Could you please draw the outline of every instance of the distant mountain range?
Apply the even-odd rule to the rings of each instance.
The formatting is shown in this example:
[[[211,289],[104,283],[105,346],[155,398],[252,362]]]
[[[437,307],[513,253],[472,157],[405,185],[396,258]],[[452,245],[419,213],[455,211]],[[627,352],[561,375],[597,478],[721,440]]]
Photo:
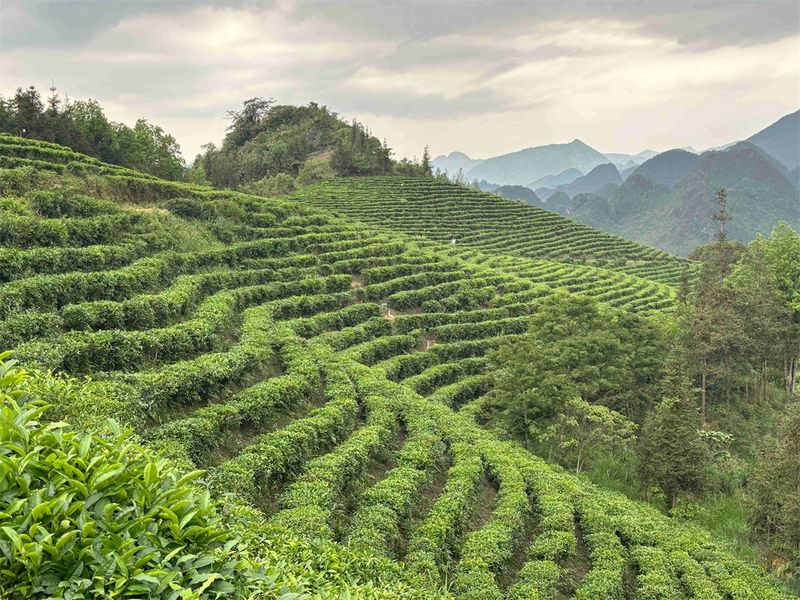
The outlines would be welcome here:
[[[436,157],[432,162],[433,168],[438,169],[445,173],[452,179],[456,177],[459,171],[465,175],[473,168],[484,161],[481,159],[473,159],[461,152],[455,151],[449,154]]]
[[[567,144],[554,144],[531,148],[487,159],[471,169],[468,174],[469,178],[484,179],[492,183],[529,186],[531,182],[546,176],[558,173],[570,168],[586,173],[596,166],[608,162],[606,157],[583,142],[577,139]]]
[[[479,161],[464,172],[469,180],[483,180],[498,185],[524,185],[528,187],[538,179],[560,173],[568,169],[576,169],[583,175],[599,164],[608,163],[609,159],[583,142],[577,139],[567,144],[553,144],[545,146],[533,147]],[[452,177],[454,167],[464,168],[468,161],[476,162],[462,153],[451,153],[450,155],[437,157],[432,161],[433,167],[445,171]]]
[[[527,186],[535,190],[538,188],[547,188],[554,189],[561,185],[569,183],[582,176],[584,173],[577,169],[573,168],[569,168],[556,175],[551,175],[543,177],[533,182]]]
[[[716,209],[715,192],[724,187],[728,192],[728,206],[733,219],[728,229],[730,237],[747,243],[758,233],[767,235],[778,221],[783,220],[800,229],[800,192],[784,167],[758,147],[748,142],[741,142],[723,151],[711,151],[698,155],[682,151],[667,152],[644,163],[621,184],[606,183],[601,186],[598,177],[593,191],[581,191],[592,186],[570,187],[586,178],[581,178],[559,190],[537,205],[586,224],[664,249],[678,255],[687,255],[692,249],[711,240],[717,228],[710,216]],[[570,195],[566,191],[578,191]]]
[[[432,163],[438,168],[458,164],[468,181],[480,181],[480,187],[508,198],[539,206],[592,226],[683,255],[712,239],[715,229],[710,216],[716,208],[715,193],[722,186],[728,191],[729,207],[734,220],[729,227],[730,236],[743,242],[751,241],[757,233],[768,234],[780,219],[800,229],[800,115],[799,111],[788,115],[743,141],[699,154],[692,147],[659,153],[649,150],[637,154],[602,154],[581,141],[536,147],[483,160],[472,159],[462,153],[436,158]]]
[[[609,162],[611,162],[618,170],[622,170],[637,166],[642,163],[658,154],[658,152],[651,150],[646,150],[635,155],[616,153],[604,153]]]
[[[613,164],[608,163],[597,166],[584,176],[580,177],[569,183],[558,186],[555,191],[560,191],[571,197],[583,193],[591,193],[596,192],[608,185],[613,185],[617,186],[622,184],[623,180],[617,168]]]

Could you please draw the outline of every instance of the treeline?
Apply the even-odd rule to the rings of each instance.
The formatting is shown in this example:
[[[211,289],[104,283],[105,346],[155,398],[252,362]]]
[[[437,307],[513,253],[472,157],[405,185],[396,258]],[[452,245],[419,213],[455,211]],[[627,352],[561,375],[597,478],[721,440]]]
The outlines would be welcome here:
[[[184,168],[179,146],[174,137],[152,123],[140,118],[133,127],[108,120],[101,106],[94,100],[77,101],[62,97],[54,90],[44,102],[39,91],[32,86],[26,89],[18,88],[13,97],[8,98],[0,97],[0,131],[23,137],[34,138],[67,146],[75,151],[89,155],[106,162],[137,170],[167,179],[176,180],[183,178]]]
[[[368,128],[354,120],[348,123],[326,107],[312,102],[305,106],[279,105],[273,100],[254,98],[245,101],[241,110],[228,112],[231,122],[221,146],[206,144],[204,152],[196,157],[188,176],[190,180],[209,183],[217,187],[238,189],[262,195],[277,195],[291,193],[296,187],[335,177],[397,174],[411,176],[432,176],[430,158],[426,147],[422,161],[393,160],[391,148],[372,134]]]
[[[189,168],[184,165],[179,146],[174,137],[145,119],[139,119],[133,127],[108,120],[98,101],[62,98],[55,90],[45,100],[34,86],[19,88],[11,98],[0,97],[0,132],[57,143],[106,162],[137,170],[170,180],[181,180],[269,196],[291,193],[299,186],[308,185],[328,178],[392,174],[417,177],[433,177],[429,153],[426,147],[421,160],[392,159],[392,148],[372,134],[365,125],[355,120],[348,123],[326,107],[312,102],[305,106],[280,105],[271,100],[256,98],[245,101],[241,110],[227,112],[231,122],[221,146],[208,143]]]
[[[496,380],[483,417],[486,425],[508,433],[543,456],[578,473],[585,472],[596,481],[661,506],[675,516],[696,519],[709,528],[738,526],[748,534],[735,542],[756,547],[763,558],[780,565],[786,575],[800,582],[800,446],[800,406],[796,392],[797,363],[800,352],[800,235],[785,223],[778,224],[769,238],[760,237],[747,246],[726,238],[724,224],[728,218],[722,193],[718,218],[722,226],[715,242],[698,249],[692,257],[701,263],[697,274],[687,272],[680,290],[677,318],[643,318],[606,308],[591,299],[565,294],[546,299],[531,319],[525,338],[499,347],[491,356]]]

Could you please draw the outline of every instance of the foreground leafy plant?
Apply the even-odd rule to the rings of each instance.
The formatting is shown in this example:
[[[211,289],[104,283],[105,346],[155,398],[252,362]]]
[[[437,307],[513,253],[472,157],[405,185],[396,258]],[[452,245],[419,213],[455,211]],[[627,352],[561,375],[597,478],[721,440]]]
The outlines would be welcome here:
[[[230,539],[208,494],[191,486],[202,472],[195,471],[182,476],[161,461],[155,460],[128,439],[130,434],[112,423],[113,438],[75,432],[64,422],[42,423],[42,415],[48,407],[37,398],[37,380],[19,368],[4,353],[0,355],[0,587],[0,596],[22,597],[93,598],[206,598],[225,597],[244,588],[244,569],[232,556],[237,539]]]

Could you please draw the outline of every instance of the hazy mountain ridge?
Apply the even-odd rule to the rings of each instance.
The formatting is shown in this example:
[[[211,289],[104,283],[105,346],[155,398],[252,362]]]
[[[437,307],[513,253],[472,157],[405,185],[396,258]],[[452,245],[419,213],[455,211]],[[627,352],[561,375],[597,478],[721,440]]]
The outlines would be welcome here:
[[[731,238],[744,242],[751,241],[758,233],[767,235],[778,221],[787,221],[795,228],[800,226],[800,193],[777,162],[753,144],[741,142],[726,150],[706,152],[697,157],[693,167],[674,186],[663,182],[665,173],[674,177],[675,171],[671,169],[637,169],[608,199],[596,194],[577,194],[568,204],[548,202],[546,207],[583,223],[617,233],[634,240],[654,245],[679,255],[686,255],[694,248],[711,240],[717,229],[710,216],[716,209],[715,193],[720,187],[728,190],[729,208],[734,220],[727,229]],[[648,173],[662,176],[662,182],[647,177]],[[685,161],[685,155],[673,155],[679,161]],[[662,161],[662,166],[674,167]]]
[[[580,140],[576,139],[566,144],[553,144],[530,148],[486,159],[467,173],[469,179],[484,179],[492,183],[508,185],[525,185],[540,178],[563,172],[568,169],[573,168],[585,173],[597,166],[609,162],[606,157]]]
[[[584,193],[593,193],[598,191],[606,185],[610,184],[619,185],[623,183],[623,180],[615,165],[609,163],[599,165],[585,175],[567,184],[561,185],[556,188],[556,191],[561,191],[565,193],[569,196],[573,196]]]
[[[561,185],[569,183],[584,175],[584,172],[574,168],[569,168],[555,175],[551,175],[540,178],[525,186],[534,190],[538,188],[547,188],[554,189]]]
[[[671,187],[678,184],[700,161],[700,157],[696,154],[680,149],[674,149],[659,154],[639,166],[631,175],[637,174],[651,180]]]
[[[474,159],[462,152],[454,151],[447,155],[440,155],[433,159],[431,163],[434,170],[438,169],[452,178],[456,177],[459,171],[465,175],[473,168],[483,162],[483,159]]]
[[[648,149],[636,154],[618,153],[604,153],[608,160],[620,171],[632,167],[639,165],[660,153],[653,150]]]
[[[758,132],[746,140],[755,145],[777,160],[789,171],[798,168],[800,164],[800,109],[796,112],[786,115],[771,125]]]
[[[515,200],[536,206],[543,207],[545,206],[536,193],[526,186],[510,185],[496,187],[493,192],[498,195],[510,200]]]

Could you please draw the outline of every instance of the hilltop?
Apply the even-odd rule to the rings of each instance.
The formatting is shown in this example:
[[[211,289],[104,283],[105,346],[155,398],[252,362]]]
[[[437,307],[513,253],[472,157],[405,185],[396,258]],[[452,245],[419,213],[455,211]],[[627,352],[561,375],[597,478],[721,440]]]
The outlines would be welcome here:
[[[800,109],[799,111],[786,115],[771,125],[753,135],[745,141],[752,143],[777,160],[785,167],[788,172],[800,167],[800,118]]]
[[[171,467],[224,503],[216,506],[196,490],[188,503],[151,513],[150,522],[185,573],[179,581],[197,591],[244,597],[256,586],[269,598],[293,591],[310,595],[397,598],[528,598],[542,595],[649,598],[675,590],[710,597],[742,594],[770,600],[791,597],[762,571],[737,558],[699,527],[589,483],[481,426],[493,380],[487,354],[526,333],[530,316],[547,302],[579,293],[592,298],[621,324],[671,311],[681,274],[694,269],[689,261],[589,228],[543,210],[428,178],[382,177],[329,179],[303,188],[290,197],[268,198],[164,180],[100,162],[52,144],[4,136],[0,138],[0,236],[0,339],[22,365],[36,373],[53,369],[76,379],[49,381],[47,418],[102,432],[107,416],[129,426],[148,452],[161,452]],[[45,566],[61,561],[67,587],[111,577],[131,595],[157,595],[160,574],[151,556],[125,555],[103,563],[101,554],[85,562],[72,553],[73,544],[87,542],[74,526],[61,544],[71,552],[42,554]],[[129,471],[153,489],[168,489],[170,484],[146,456]],[[121,496],[100,501],[97,511],[128,524]],[[78,479],[56,507],[84,501],[89,491]],[[98,444],[75,441],[75,453],[100,452]],[[202,556],[181,553],[183,535]],[[265,577],[248,579],[254,567],[264,569]],[[46,519],[46,511],[33,509],[32,520]],[[8,585],[33,574],[22,569]],[[112,475],[90,479],[98,487]],[[201,503],[204,515],[186,509]]]
[[[631,175],[637,175],[658,183],[671,187],[676,185],[687,176],[692,169],[700,162],[700,157],[696,154],[684,150],[677,149],[664,152],[648,160],[633,171]]]
[[[607,163],[593,168],[589,173],[566,184],[559,185],[555,191],[559,191],[563,192],[569,196],[573,196],[577,194],[598,192],[602,187],[610,185],[613,186],[621,185],[623,181],[617,168],[613,164]]]

